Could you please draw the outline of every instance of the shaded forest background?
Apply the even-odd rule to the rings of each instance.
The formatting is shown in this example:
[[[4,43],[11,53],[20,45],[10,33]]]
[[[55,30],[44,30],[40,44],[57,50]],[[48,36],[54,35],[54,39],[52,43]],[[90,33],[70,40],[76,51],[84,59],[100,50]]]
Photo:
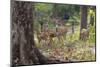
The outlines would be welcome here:
[[[16,1],[12,1],[12,13],[11,34],[12,58],[12,65],[24,65],[43,64],[62,63],[70,62],[85,61],[95,61],[96,59],[95,54],[96,36],[96,32],[95,28],[96,24],[96,6],[84,5],[59,4],[41,3],[23,2]]]

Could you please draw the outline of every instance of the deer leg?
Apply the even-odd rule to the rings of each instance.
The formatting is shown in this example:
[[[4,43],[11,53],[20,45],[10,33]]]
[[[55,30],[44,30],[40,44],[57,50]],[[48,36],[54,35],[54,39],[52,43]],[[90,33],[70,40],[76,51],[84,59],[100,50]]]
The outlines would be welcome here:
[[[63,43],[63,36],[59,36],[59,42],[61,43],[58,43],[62,45]]]

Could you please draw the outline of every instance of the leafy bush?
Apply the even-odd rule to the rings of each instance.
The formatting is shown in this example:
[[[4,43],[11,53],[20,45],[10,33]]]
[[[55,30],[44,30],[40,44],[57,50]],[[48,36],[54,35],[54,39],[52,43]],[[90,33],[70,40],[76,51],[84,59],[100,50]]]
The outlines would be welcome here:
[[[96,36],[95,25],[93,26],[90,25],[89,34],[89,42],[91,43],[95,43]]]

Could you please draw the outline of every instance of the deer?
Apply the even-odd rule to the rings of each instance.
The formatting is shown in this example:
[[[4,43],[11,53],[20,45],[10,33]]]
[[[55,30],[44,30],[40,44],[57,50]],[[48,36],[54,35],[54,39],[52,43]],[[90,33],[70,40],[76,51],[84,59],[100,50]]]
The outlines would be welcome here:
[[[59,41],[63,41],[66,40],[66,35],[68,31],[68,28],[65,26],[61,26],[57,28],[56,29],[56,36],[58,37]]]
[[[81,40],[86,41],[88,39],[89,35],[89,29],[82,29],[80,33],[80,36]]]
[[[55,21],[56,27],[54,29],[50,29],[49,30],[48,25],[46,25],[45,26],[42,31],[42,33],[41,31],[38,35],[39,42],[43,41],[41,40],[48,41],[49,44],[53,42],[53,40],[55,37],[58,38],[59,41],[63,41],[66,37],[66,33],[68,32],[68,29],[65,25],[64,27],[64,22],[61,21],[61,19],[53,19],[54,23]],[[63,38],[64,38],[64,39],[63,40]]]
[[[45,28],[47,29],[39,33],[37,37],[39,41],[39,43],[44,40],[46,42],[48,42],[48,45],[53,44],[54,40],[54,38],[57,38],[60,42],[64,40],[63,38],[67,37],[66,36],[67,31],[67,27],[65,27],[61,26],[63,27],[58,27],[54,29],[49,29]]]
[[[47,29],[39,33],[38,34],[37,38],[38,38],[39,43],[41,43],[41,41],[45,41],[45,44],[47,41],[47,45],[49,45],[53,42],[53,38],[56,37],[56,33],[55,35],[56,32],[52,29]]]

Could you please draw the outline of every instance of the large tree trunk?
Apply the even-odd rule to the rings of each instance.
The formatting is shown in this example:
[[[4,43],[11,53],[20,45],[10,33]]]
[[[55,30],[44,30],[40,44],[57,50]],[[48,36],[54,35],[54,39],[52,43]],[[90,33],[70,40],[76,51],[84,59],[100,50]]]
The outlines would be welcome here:
[[[39,64],[43,64],[47,62],[47,60],[40,52],[35,45],[34,41],[33,30],[34,32],[33,25],[33,19],[34,21],[33,16],[33,12],[34,12],[33,8],[35,7],[32,7],[32,3],[28,2],[14,1],[13,0],[11,4],[12,4],[11,8],[12,6],[11,13],[12,11],[12,16],[11,21],[12,19],[11,28],[11,42],[12,50],[11,48],[12,54],[12,59],[11,57],[12,61],[12,65],[24,65]]]
[[[81,6],[81,31],[83,29],[87,29],[87,6]]]
[[[82,29],[87,29],[87,6],[81,6],[80,10],[81,8],[81,19],[80,32],[80,39],[82,39],[81,34],[82,36],[81,31],[82,33]]]

